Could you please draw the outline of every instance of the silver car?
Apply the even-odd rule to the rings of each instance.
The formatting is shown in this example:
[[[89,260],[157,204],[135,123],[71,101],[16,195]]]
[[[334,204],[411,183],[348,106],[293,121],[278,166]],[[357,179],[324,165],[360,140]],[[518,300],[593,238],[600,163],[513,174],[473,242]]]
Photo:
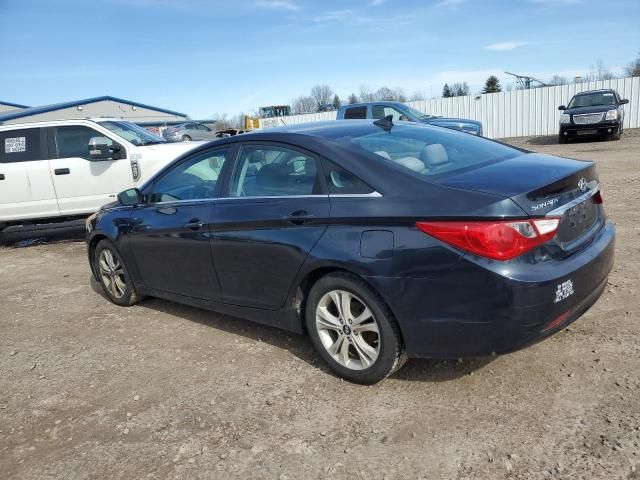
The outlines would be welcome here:
[[[189,122],[165,128],[165,129],[162,133],[163,138],[171,142],[198,140],[213,140],[215,137],[215,132],[204,124],[193,122]]]

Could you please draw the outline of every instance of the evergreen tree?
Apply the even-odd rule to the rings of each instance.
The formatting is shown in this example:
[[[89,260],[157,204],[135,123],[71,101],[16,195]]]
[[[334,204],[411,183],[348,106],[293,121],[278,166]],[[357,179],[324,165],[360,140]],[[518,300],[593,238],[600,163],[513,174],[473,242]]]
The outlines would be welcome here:
[[[350,104],[354,104],[358,103],[358,97],[354,94],[356,93],[352,93],[348,98],[348,103]]]
[[[493,75],[492,75],[486,79],[485,85],[482,91],[482,93],[494,93],[501,92],[502,90],[499,81],[497,77]]]
[[[446,82],[443,88],[442,95],[443,98],[448,98],[453,96],[450,88],[448,84]]]
[[[333,102],[332,103],[336,110],[340,107],[342,103],[338,95],[336,94],[334,94]]]

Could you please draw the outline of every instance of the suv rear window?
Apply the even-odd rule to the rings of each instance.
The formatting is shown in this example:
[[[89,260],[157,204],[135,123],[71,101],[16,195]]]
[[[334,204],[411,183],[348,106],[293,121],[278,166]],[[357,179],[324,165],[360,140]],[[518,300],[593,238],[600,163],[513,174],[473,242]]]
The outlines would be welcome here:
[[[361,107],[352,107],[346,109],[344,115],[344,119],[367,119],[367,109],[366,105]]]
[[[396,125],[388,132],[376,127],[372,129],[354,129],[351,134],[331,139],[350,148],[375,154],[387,161],[395,164],[402,168],[424,176],[431,176],[450,173],[473,168],[486,164],[522,155],[523,151],[473,135],[435,127],[420,125]]]

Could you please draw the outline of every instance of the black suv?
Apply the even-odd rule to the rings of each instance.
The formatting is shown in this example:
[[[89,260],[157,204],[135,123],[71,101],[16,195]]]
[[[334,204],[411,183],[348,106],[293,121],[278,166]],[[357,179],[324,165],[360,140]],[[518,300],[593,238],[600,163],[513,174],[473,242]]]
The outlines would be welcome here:
[[[619,140],[623,130],[624,110],[622,106],[630,102],[626,99],[622,99],[616,91],[611,89],[602,89],[582,92],[573,96],[568,106],[560,105],[558,109],[564,111],[560,120],[559,143],[567,143],[571,137],[606,135],[613,140]]]

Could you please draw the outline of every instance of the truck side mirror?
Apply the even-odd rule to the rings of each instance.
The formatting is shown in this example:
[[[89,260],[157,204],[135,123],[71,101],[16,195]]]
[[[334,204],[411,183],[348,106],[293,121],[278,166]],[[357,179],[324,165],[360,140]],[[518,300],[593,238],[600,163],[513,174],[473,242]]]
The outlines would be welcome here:
[[[111,159],[112,155],[112,151],[108,145],[108,141],[106,137],[92,137],[89,142],[88,147],[90,159],[97,161],[103,160],[107,160]]]
[[[139,189],[135,188],[131,188],[121,192],[117,195],[117,199],[120,204],[124,206],[134,206],[138,205],[142,203],[142,195]]]
[[[558,111],[559,110],[563,111],[566,110],[566,106],[562,105],[558,107]]]
[[[620,104],[628,104],[629,102],[629,100],[627,99],[622,99],[620,102]]]

